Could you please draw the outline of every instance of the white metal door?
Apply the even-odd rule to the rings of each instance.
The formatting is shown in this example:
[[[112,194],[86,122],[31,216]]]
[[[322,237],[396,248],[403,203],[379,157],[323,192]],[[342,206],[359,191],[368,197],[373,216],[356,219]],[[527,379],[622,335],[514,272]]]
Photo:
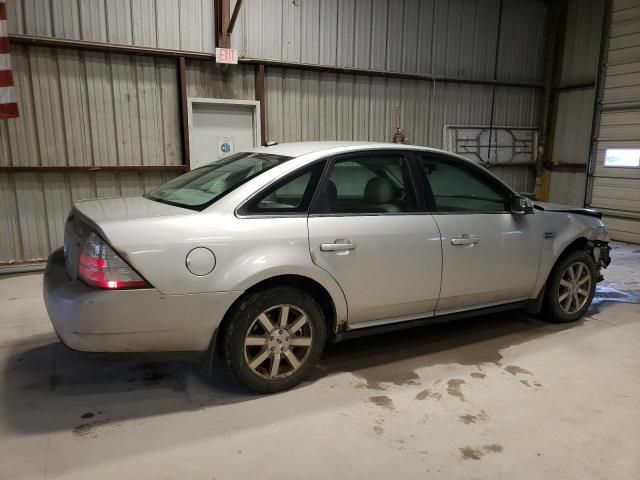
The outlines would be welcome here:
[[[211,162],[216,161],[238,152],[249,150],[258,145],[259,120],[258,103],[250,101],[236,101],[212,99],[189,99],[190,111],[190,160],[191,168],[195,168]]]

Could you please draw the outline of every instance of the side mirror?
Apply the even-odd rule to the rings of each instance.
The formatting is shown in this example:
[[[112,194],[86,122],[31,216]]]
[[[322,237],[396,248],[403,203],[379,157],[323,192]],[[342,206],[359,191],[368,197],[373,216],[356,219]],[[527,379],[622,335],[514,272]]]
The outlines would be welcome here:
[[[522,196],[514,195],[511,200],[511,212],[518,214],[532,214],[534,210],[533,208],[533,204],[531,200]]]

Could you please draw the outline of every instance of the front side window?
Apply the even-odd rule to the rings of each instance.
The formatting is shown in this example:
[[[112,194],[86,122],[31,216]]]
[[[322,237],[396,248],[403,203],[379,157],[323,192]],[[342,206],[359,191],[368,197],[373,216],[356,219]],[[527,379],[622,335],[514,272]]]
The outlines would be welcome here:
[[[292,157],[260,153],[242,152],[219,161],[196,169],[182,175],[170,181],[145,195],[148,199],[181,207],[201,211],[226,194],[260,174],[290,159]]]
[[[407,161],[402,155],[372,155],[360,156],[347,159],[341,159],[335,162],[325,183],[321,197],[324,204],[323,213],[348,214],[394,213],[411,212],[416,211],[416,204],[413,192]]]
[[[435,212],[504,212],[510,210],[510,195],[490,178],[473,168],[453,161],[444,161],[438,158],[422,157],[421,162],[433,196]]]

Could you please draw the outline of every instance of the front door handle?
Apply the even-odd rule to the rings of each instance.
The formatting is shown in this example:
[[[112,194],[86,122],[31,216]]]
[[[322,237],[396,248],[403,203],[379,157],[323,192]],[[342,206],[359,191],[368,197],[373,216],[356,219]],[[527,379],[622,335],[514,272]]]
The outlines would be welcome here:
[[[479,239],[477,235],[469,234],[465,234],[458,238],[452,238],[451,240],[451,244],[454,245],[474,245],[478,243]]]
[[[352,243],[347,240],[337,240],[333,243],[325,243],[320,245],[320,250],[322,251],[333,252],[348,251],[356,249],[356,244]]]

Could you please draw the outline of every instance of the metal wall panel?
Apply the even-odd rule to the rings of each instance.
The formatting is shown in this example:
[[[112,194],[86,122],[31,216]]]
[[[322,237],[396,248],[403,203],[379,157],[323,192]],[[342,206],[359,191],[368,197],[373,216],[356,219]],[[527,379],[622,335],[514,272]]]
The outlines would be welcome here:
[[[0,122],[0,166],[178,165],[182,163],[180,144],[180,128],[176,61],[145,57],[82,52],[68,50],[13,46],[12,56],[21,117]],[[62,242],[62,227],[73,200],[99,196],[140,194],[176,174],[155,172],[31,173],[0,173],[0,262],[25,261],[44,258]]]
[[[535,172],[533,168],[528,166],[503,166],[496,165],[489,168],[493,173],[505,181],[509,185],[518,192],[533,192],[535,188]]]
[[[21,117],[0,123],[0,166],[68,166],[159,165],[177,165],[182,164],[176,60],[26,47],[13,47],[14,70],[21,109]],[[19,261],[41,260],[62,243],[64,221],[73,201],[85,198],[142,194],[174,177],[176,172],[72,172],[0,173],[0,263]],[[255,99],[254,68],[249,66],[221,67],[206,61],[188,61],[188,96],[242,99]]]
[[[18,261],[32,261],[46,259],[50,252],[62,245],[64,223],[74,201],[89,198],[126,195],[139,195],[156,187],[172,178],[176,174],[169,172],[117,172],[28,173],[0,173],[0,253],[0,264]]]
[[[181,165],[179,107],[176,62],[157,58],[15,46],[13,56],[21,117],[0,123],[0,166]],[[494,75],[499,0],[297,0],[246,0],[231,42],[246,56],[306,63],[489,79]],[[346,75],[267,68],[267,106],[269,138],[280,141],[348,139],[391,141],[396,122],[396,107],[410,143],[442,147],[445,125],[488,125],[491,121],[492,86]],[[9,0],[10,32],[175,49],[213,51],[213,0]],[[88,172],[84,173],[2,173],[0,177],[0,262],[42,259],[62,241],[61,227],[73,200],[90,197],[140,194],[175,174]],[[537,0],[505,0],[498,60],[498,78],[506,80],[541,81],[545,3]],[[189,60],[187,66],[187,92],[189,96],[240,99],[255,99],[255,68],[248,66],[216,66],[212,62]],[[534,89],[497,87],[494,125],[538,126],[541,92]],[[497,167],[493,170],[520,191],[533,189],[533,174],[528,167]]]
[[[613,2],[606,73],[604,84],[604,93],[593,176],[593,186],[591,194],[591,204],[605,212],[605,220],[614,239],[636,242],[640,242],[640,168],[605,167],[604,162],[606,148],[640,148],[640,0],[617,0]]]
[[[561,74],[561,84],[565,85],[589,82],[595,82],[598,69],[598,61],[602,28],[602,20],[604,12],[604,2],[600,0],[571,0],[568,5],[567,20],[563,52],[563,60]]]
[[[281,142],[321,140],[340,140],[391,141],[395,130],[396,108],[400,108],[400,125],[405,131],[408,143],[442,148],[445,125],[486,125],[490,123],[492,87],[487,86],[361,76],[270,68],[267,72],[267,117],[269,128],[269,139]],[[500,87],[496,91],[495,125],[534,126],[539,123],[540,93],[532,89]],[[534,173],[527,167],[496,167],[495,172],[519,190],[530,191],[533,187]]]
[[[8,0],[9,33],[23,34],[141,46],[193,51],[211,52],[215,49],[214,32],[214,0],[55,0]]]
[[[586,171],[553,171],[550,178],[549,192],[548,196],[550,202],[558,203],[568,205],[582,206],[584,201],[587,177]]]
[[[0,166],[177,165],[181,163],[176,61],[148,57],[82,52],[59,49],[14,46],[12,50],[18,99],[21,114],[18,118],[0,123]]]
[[[547,9],[544,2],[532,0],[503,0],[503,15],[501,25],[502,30],[499,51],[497,78],[502,80],[521,81],[542,81],[544,72],[545,24]]]
[[[567,21],[562,54],[562,64],[560,74],[560,86],[566,86],[593,83],[592,87],[558,91],[557,96],[552,151],[552,163],[557,164],[571,164],[587,166],[590,152],[591,134],[595,96],[595,84],[598,68],[604,10],[604,2],[600,0],[570,0],[568,4]],[[586,183],[586,173],[578,168],[574,171],[551,171],[548,196],[549,201],[579,206],[583,206]]]
[[[552,160],[554,164],[570,163],[587,165],[589,155],[593,112],[595,89],[590,88],[563,92],[558,93],[556,120],[553,141]],[[584,200],[583,196],[577,204],[582,204]],[[561,172],[552,172],[552,176]],[[556,200],[552,195],[551,197],[555,202]],[[582,185],[579,189],[584,190]]]
[[[254,67],[245,65],[229,66],[220,66],[208,61],[187,60],[187,96],[192,97],[198,97],[255,100],[255,86]]]
[[[491,79],[494,73],[500,0],[324,0],[320,2],[304,0],[293,2],[289,0],[246,0],[243,5],[231,43],[244,57],[379,70]],[[505,0],[498,63],[498,78],[504,80],[541,81],[543,71],[545,4],[538,0]]]

